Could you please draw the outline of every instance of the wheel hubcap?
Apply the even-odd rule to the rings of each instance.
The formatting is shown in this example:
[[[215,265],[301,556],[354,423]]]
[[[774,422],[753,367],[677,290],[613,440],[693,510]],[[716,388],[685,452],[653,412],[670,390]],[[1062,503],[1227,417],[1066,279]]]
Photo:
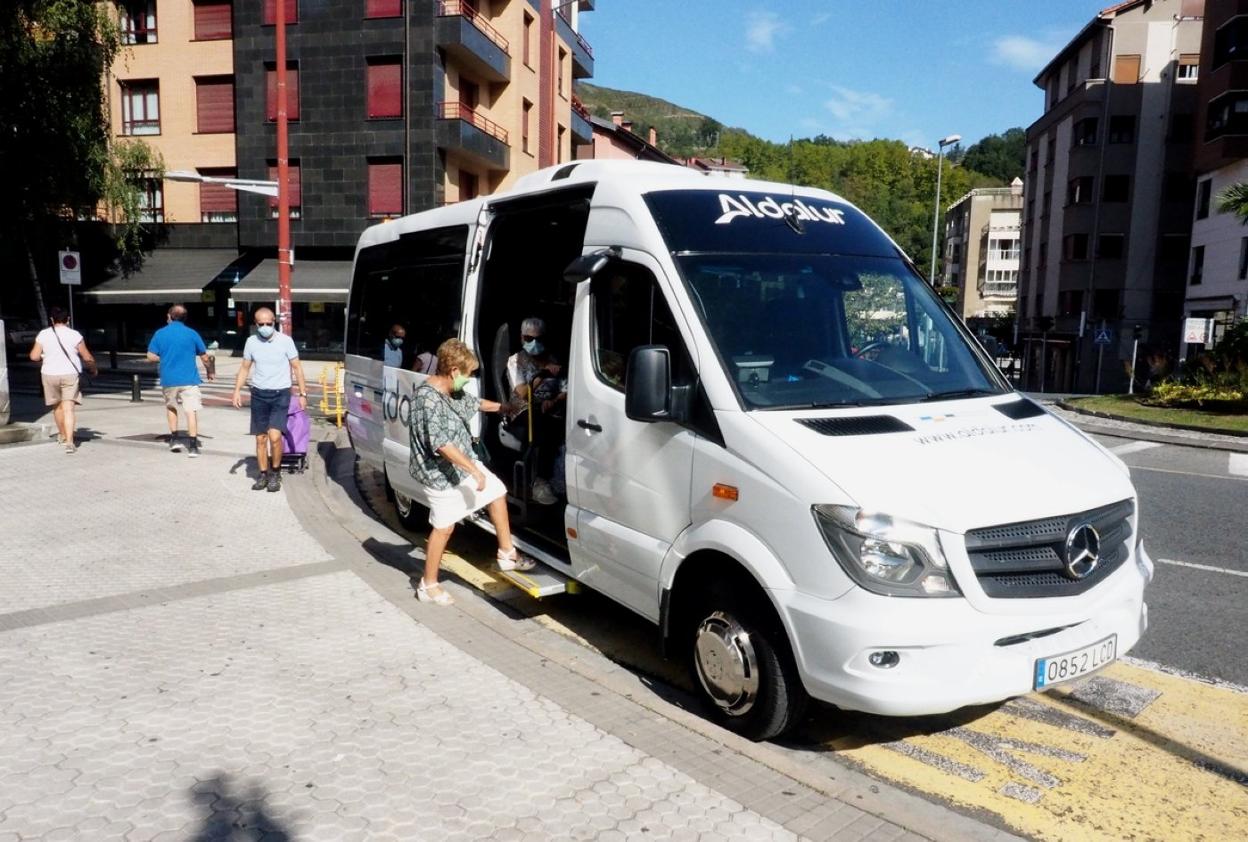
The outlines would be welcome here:
[[[730,615],[723,612],[714,612],[698,626],[695,637],[695,666],[700,681],[705,691],[720,709],[731,716],[739,716],[748,712],[757,700],[759,680],[756,654],[748,632]]]

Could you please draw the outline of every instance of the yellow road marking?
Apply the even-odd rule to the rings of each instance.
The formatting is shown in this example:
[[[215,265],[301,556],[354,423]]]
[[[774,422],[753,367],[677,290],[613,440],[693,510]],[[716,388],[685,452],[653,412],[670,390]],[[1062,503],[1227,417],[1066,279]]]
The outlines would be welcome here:
[[[1026,835],[1044,839],[1223,840],[1248,838],[1248,694],[1117,662],[1096,677],[1108,694],[1092,703],[1084,690],[1066,686],[1011,702],[981,716],[945,718],[929,733],[913,733],[924,721],[861,717],[854,736],[828,740],[826,746],[885,778],[965,807],[997,813],[1007,825]]]

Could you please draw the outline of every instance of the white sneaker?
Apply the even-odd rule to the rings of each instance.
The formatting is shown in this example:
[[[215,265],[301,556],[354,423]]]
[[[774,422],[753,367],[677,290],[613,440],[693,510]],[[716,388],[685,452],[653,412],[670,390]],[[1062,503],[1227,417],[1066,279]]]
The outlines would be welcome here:
[[[534,502],[543,505],[551,505],[556,503],[557,499],[550,487],[549,483],[543,479],[538,479],[533,482],[531,495]]]

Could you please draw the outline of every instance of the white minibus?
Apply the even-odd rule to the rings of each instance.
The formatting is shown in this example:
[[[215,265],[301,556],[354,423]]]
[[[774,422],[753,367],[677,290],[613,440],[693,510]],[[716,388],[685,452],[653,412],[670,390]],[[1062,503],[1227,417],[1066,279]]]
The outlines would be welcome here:
[[[666,650],[688,660],[695,684],[719,722],[756,740],[777,735],[797,721],[811,697],[846,709],[901,716],[937,713],[1025,694],[1089,674],[1129,651],[1148,625],[1144,593],[1154,568],[1140,541],[1137,496],[1122,460],[1012,387],[888,235],[854,206],[830,192],[781,184],[707,177],[676,166],[628,161],[571,162],[522,177],[513,190],[385,222],[365,230],[356,252],[346,331],[348,428],[357,457],[382,472],[404,525],[424,530],[423,489],[410,475],[407,421],[412,393],[423,379],[410,362],[455,335],[472,346],[483,365],[469,388],[487,399],[508,399],[507,359],[519,350],[522,322],[542,318],[547,348],[564,366],[566,401],[557,441],[535,442],[522,425],[479,419],[494,469],[506,482],[518,544],[552,571],[602,593],[659,626]],[[542,464],[557,466],[555,503],[532,500],[531,485]],[[407,331],[402,357],[386,344],[395,324]]]

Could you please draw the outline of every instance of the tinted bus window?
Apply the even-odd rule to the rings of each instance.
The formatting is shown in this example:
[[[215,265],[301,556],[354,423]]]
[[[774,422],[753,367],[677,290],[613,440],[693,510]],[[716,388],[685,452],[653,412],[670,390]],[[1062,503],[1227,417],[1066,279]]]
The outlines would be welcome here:
[[[455,226],[407,234],[396,241],[368,247],[359,253],[348,308],[347,353],[382,360],[385,341],[393,325],[402,325],[406,331],[403,353],[403,367],[408,368],[417,354],[435,350],[442,341],[457,334],[462,311],[463,270],[469,226]]]

